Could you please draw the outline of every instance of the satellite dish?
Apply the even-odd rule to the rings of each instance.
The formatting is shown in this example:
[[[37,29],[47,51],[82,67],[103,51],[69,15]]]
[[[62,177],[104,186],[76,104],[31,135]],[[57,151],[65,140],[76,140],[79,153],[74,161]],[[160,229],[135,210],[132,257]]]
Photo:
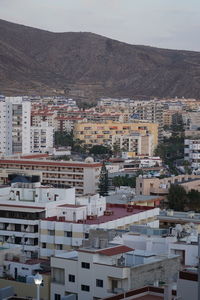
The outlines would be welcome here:
[[[181,224],[177,224],[175,227],[176,230],[180,232],[184,229],[183,228]]]
[[[122,200],[126,200],[127,198],[125,194],[122,195]]]

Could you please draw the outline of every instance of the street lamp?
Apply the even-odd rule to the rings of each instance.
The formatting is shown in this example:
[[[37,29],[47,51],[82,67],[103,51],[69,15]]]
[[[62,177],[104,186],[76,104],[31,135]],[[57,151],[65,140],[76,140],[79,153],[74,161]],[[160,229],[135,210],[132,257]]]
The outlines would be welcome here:
[[[42,282],[42,278],[43,279],[41,274],[37,273],[34,277],[34,283],[36,284],[37,288],[37,300],[40,300],[40,286]]]

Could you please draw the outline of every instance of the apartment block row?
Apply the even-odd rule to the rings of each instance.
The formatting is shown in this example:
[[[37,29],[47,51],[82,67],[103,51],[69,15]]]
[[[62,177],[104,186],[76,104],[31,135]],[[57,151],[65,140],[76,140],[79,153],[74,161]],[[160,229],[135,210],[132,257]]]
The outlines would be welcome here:
[[[99,177],[101,169],[101,163],[94,162],[92,158],[86,158],[85,162],[68,162],[45,160],[40,160],[30,157],[30,159],[0,159],[0,183],[5,184],[9,183],[9,175],[14,173],[18,174],[39,175],[41,179],[42,184],[51,184],[55,186],[75,187],[76,193],[77,195],[88,194],[92,194],[96,193],[98,189]]]
[[[77,139],[79,139],[88,145],[107,145],[113,147],[117,143],[121,149],[124,147],[128,149],[127,150],[138,154],[144,151],[146,155],[147,153],[152,156],[152,152],[155,148],[158,142],[158,124],[142,122],[143,123],[130,123],[110,122],[105,123],[82,123],[76,124],[74,130],[74,134]]]
[[[28,182],[26,177],[17,175],[14,179],[10,186],[1,187],[0,192],[0,242],[8,244],[22,245],[23,251],[29,258],[36,257],[46,258],[58,254],[62,253],[74,248],[75,249],[82,245],[83,241],[88,239],[90,229],[102,228],[105,229],[113,229],[117,228],[122,229],[128,228],[132,224],[147,224],[153,226],[158,226],[157,217],[159,213],[159,208],[143,206],[109,204],[107,205],[104,197],[100,197],[98,194],[78,197],[75,197],[75,188],[56,188],[52,186],[43,186],[34,178]]]

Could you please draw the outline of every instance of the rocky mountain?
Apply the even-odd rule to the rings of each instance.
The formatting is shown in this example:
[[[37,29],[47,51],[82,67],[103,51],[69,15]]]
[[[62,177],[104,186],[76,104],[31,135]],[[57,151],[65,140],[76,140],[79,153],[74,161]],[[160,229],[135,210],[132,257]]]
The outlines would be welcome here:
[[[73,96],[92,99],[98,96],[129,97],[191,97],[200,98],[200,53],[189,51],[161,49],[152,47],[127,44],[91,33],[81,32],[54,33],[8,22],[0,19],[0,93],[8,95],[15,94],[60,94],[64,93]]]

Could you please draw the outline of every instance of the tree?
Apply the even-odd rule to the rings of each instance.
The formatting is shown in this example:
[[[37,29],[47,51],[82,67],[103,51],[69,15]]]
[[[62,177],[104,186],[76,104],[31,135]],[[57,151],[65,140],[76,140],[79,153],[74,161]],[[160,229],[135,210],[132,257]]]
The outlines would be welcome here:
[[[116,187],[125,186],[129,186],[133,188],[135,188],[136,184],[136,176],[130,177],[129,176],[127,173],[125,176],[115,176],[112,180],[112,184]]]
[[[108,172],[106,168],[105,163],[103,163],[100,174],[99,183],[99,194],[102,196],[107,196],[108,194]]]
[[[73,132],[69,132],[63,131],[64,132],[56,131],[55,134],[55,146],[68,146],[72,147],[73,145]]]
[[[164,138],[164,142],[159,144],[156,149],[155,151],[155,155],[158,156],[160,156],[165,164],[169,166],[169,168],[170,172],[176,175],[178,175],[178,173],[175,167],[175,164],[176,160],[185,158],[184,157],[184,137],[182,134],[181,136],[173,135],[172,137],[165,139]]]
[[[188,192],[187,197],[188,195],[188,203],[189,201],[188,205],[190,210],[198,211],[199,213],[200,209],[200,192],[196,190],[192,189]]]
[[[98,155],[109,154],[107,155],[112,155],[112,152],[110,148],[102,145],[94,145],[90,150],[90,154]]]
[[[192,172],[191,163],[189,161],[185,160],[183,163],[183,164],[185,171],[186,174],[192,174]]]
[[[118,142],[114,142],[112,147],[113,151],[113,154],[116,156],[118,156],[120,153],[121,152],[120,145]]]
[[[167,198],[168,200],[168,205],[170,209],[173,209],[179,211],[184,211],[188,204],[188,201],[187,194],[184,188],[180,185],[171,185],[169,191]]]

